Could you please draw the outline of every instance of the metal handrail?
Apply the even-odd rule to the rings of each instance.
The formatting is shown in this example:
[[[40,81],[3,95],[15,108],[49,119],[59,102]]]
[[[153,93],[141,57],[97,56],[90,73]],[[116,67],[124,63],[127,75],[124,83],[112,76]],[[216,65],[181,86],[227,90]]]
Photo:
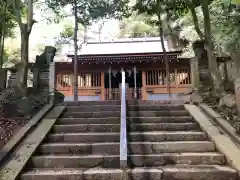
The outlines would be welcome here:
[[[127,133],[126,116],[126,94],[125,77],[125,72],[122,68],[122,76],[121,93],[121,120],[120,137],[120,167],[125,171],[127,167]],[[123,179],[125,179],[124,177]]]

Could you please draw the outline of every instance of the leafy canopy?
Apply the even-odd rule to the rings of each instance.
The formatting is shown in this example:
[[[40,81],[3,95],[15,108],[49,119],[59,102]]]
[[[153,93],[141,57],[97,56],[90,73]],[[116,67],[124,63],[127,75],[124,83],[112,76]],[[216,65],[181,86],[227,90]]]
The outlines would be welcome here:
[[[88,26],[89,25],[93,22],[100,19],[105,18],[116,18],[118,19],[124,16],[128,16],[129,14],[129,5],[128,7],[129,0],[76,0],[77,7],[74,6],[74,0],[69,1],[63,0],[45,0],[49,7],[53,9],[55,13],[61,16],[62,13],[64,8],[68,6],[69,7],[70,5],[71,9],[71,13],[67,15],[72,16],[74,13],[75,8],[77,8],[77,13],[78,11],[77,17],[77,21],[84,26]]]

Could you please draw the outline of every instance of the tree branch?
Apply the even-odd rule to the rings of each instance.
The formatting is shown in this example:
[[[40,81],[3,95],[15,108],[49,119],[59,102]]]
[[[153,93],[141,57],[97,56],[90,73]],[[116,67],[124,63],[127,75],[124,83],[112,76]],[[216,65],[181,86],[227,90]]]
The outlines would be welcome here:
[[[201,40],[204,40],[205,38],[204,34],[203,33],[200,29],[197,16],[196,13],[194,5],[192,1],[193,0],[186,0],[186,2],[191,12],[195,28],[195,29]]]

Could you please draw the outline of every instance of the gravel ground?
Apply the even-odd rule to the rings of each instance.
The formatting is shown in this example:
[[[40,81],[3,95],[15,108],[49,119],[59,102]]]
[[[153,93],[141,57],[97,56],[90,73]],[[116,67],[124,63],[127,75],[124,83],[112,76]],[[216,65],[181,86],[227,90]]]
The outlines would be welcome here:
[[[16,118],[8,119],[1,117],[0,118],[0,150],[12,136],[23,126],[25,125],[28,120],[26,119],[22,119]]]

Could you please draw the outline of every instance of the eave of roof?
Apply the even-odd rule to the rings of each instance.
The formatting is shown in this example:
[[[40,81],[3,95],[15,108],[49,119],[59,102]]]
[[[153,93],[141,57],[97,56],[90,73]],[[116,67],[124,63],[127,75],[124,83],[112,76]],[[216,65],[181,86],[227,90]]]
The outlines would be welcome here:
[[[129,53],[113,54],[88,54],[78,55],[78,60],[82,60],[88,58],[93,58],[95,59],[102,58],[100,59],[105,58],[118,58],[135,57],[142,57],[140,56],[144,57],[148,56],[151,57],[162,56],[165,54],[162,52],[150,52],[152,53],[146,52],[148,53]],[[169,51],[171,52],[167,52],[168,57],[170,55],[176,56],[180,55],[182,51]],[[67,55],[67,57],[72,58],[74,58],[74,55]]]

